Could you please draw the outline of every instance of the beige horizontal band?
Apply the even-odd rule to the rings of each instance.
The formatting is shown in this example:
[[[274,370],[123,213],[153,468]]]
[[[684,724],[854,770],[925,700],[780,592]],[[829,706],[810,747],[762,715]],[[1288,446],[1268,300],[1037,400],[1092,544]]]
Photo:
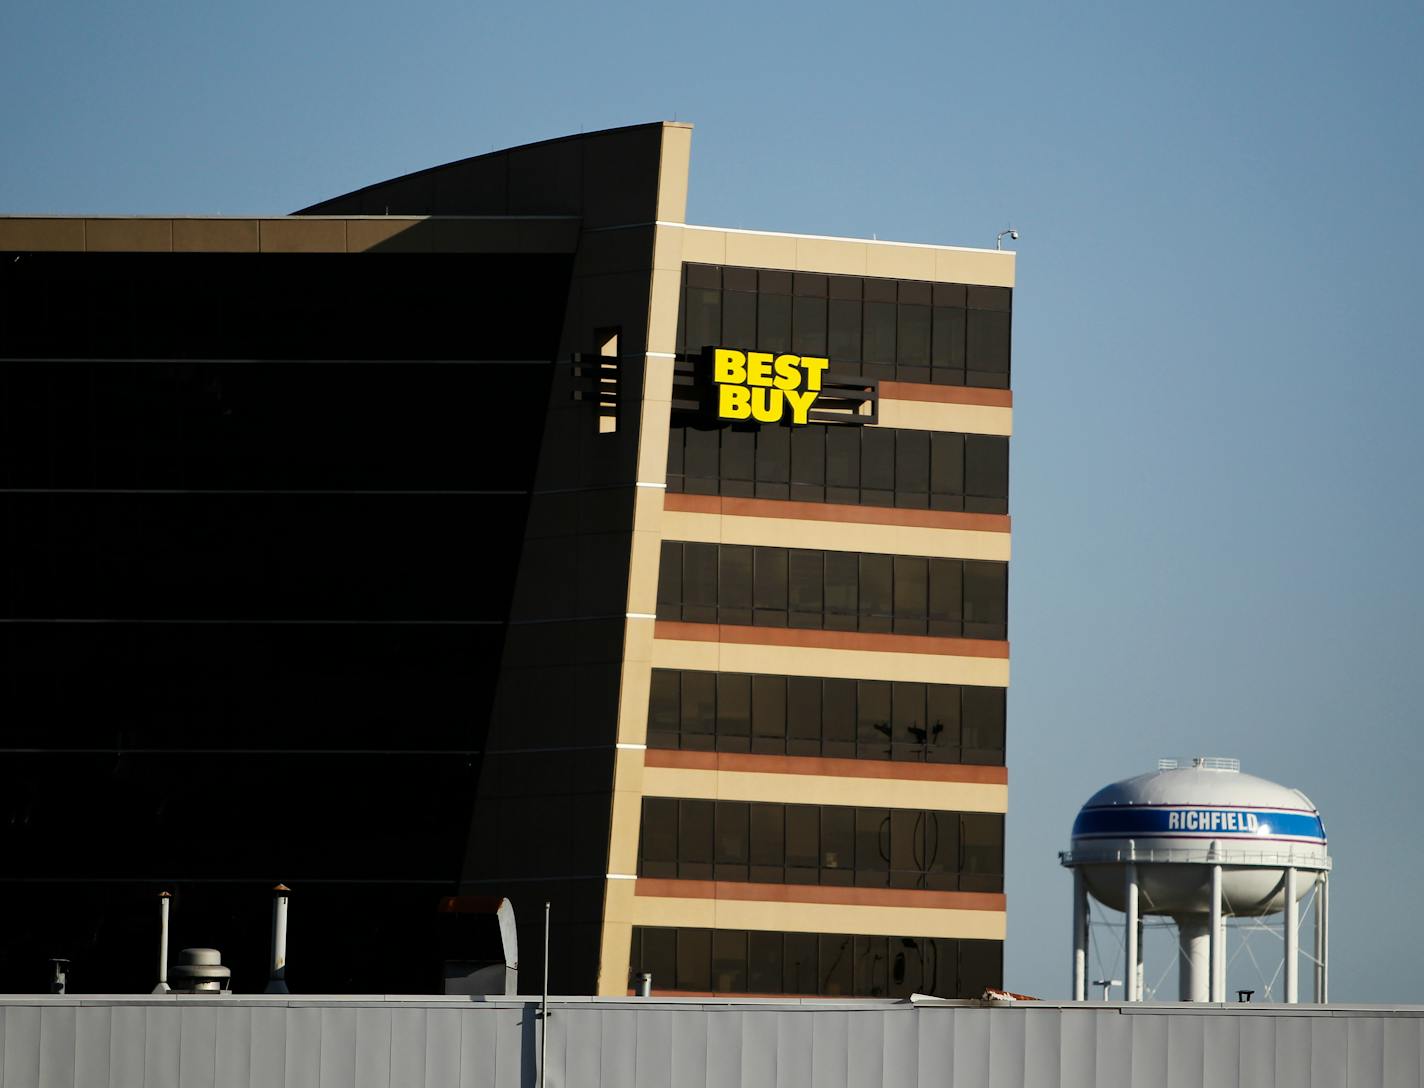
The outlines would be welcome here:
[[[949,558],[1004,561],[1010,560],[1010,537],[1006,533],[855,522],[841,523],[769,517],[746,517],[664,509],[662,529],[663,539],[683,541]]]
[[[297,216],[267,219],[227,217],[160,218],[141,217],[0,217],[0,250],[99,252],[253,252],[316,253],[376,252],[571,253],[578,245],[580,221],[573,217],[419,217],[397,216],[347,217]]]
[[[808,932],[1003,940],[1006,934],[1006,915],[1004,911],[947,908],[940,906],[878,906],[838,903],[817,903],[717,898],[688,898],[660,895],[635,895],[629,897],[629,925],[790,932]],[[609,921],[624,921],[609,914]]]
[[[879,400],[877,426],[889,428],[988,435],[1008,436],[1012,434],[1012,408],[972,404],[948,403],[924,400],[896,400],[882,394]]]
[[[1008,687],[1010,665],[1006,658],[907,652],[898,649],[843,649],[814,646],[716,641],[717,625],[696,625],[710,629],[707,640],[663,637],[660,633],[652,641],[652,666],[658,668],[810,676]],[[695,625],[679,625],[685,629]]]
[[[671,228],[680,227],[684,262],[782,269],[843,275],[879,277],[1010,287],[1014,285],[1014,254],[1010,251],[980,250],[884,241],[787,234],[685,225],[659,224]]]
[[[643,796],[850,806],[856,807],[1002,813],[1007,812],[1008,786],[993,784],[777,773],[644,765],[642,781]]]

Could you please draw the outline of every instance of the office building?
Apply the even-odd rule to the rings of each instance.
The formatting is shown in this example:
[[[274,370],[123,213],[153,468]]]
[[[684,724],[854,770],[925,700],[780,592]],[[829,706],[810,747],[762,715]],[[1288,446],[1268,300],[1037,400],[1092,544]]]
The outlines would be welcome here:
[[[273,219],[0,217],[0,527],[8,556],[0,596],[4,882],[30,905],[0,938],[0,988],[38,989],[50,955],[72,959],[71,989],[140,989],[151,974],[155,894],[174,890],[175,945],[220,946],[241,990],[265,980],[268,886],[293,887],[290,983],[305,992],[438,992],[484,955],[477,920],[489,896],[509,896],[519,916],[523,991],[538,988],[543,902],[552,903],[551,985],[559,993],[622,994],[645,971],[659,993],[960,996],[1002,982],[1006,632],[1012,253],[687,225],[690,126],[663,122],[533,144],[407,175]]]

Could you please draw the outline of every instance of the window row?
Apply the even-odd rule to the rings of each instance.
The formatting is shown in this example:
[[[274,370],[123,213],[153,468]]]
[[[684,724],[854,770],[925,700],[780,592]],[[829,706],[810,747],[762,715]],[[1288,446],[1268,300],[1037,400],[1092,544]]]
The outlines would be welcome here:
[[[0,253],[0,358],[232,360],[551,360],[557,357],[573,257],[566,254],[384,253],[379,261],[350,261],[346,253],[176,253],[12,252]],[[342,401],[339,386],[318,409],[318,418],[334,414],[329,407]],[[482,413],[480,426],[501,424],[496,413]],[[388,403],[394,412],[403,397],[394,391]],[[483,392],[475,402],[498,403]],[[371,439],[383,440],[379,427],[372,427]]]
[[[544,403],[555,368],[546,362],[520,364],[396,362],[336,362],[319,366],[296,363],[124,361],[93,363],[50,360],[0,363],[0,487],[17,489],[355,491],[521,490],[532,484],[541,429],[509,418],[482,418],[479,426],[469,426],[470,403]]]
[[[467,557],[477,551],[493,570],[516,569],[527,502],[522,495],[486,495],[477,500],[441,493],[285,493],[0,491],[0,616],[11,619],[243,620],[266,621],[505,621],[511,585],[470,566]],[[622,597],[609,587],[607,606],[622,607]]]
[[[643,877],[998,893],[1003,889],[1003,815],[995,814],[650,797],[643,800],[638,873]]]
[[[685,264],[678,344],[680,352],[694,356],[709,346],[725,346],[830,358],[830,371],[884,379],[949,385],[1008,388],[1011,339],[1011,290],[1007,288],[835,276]]]
[[[654,748],[1003,766],[1005,755],[1005,690],[1000,688],[902,682],[653,669],[647,741]]]
[[[701,425],[688,415],[673,414],[666,480],[669,491],[772,499],[1007,514],[1009,443],[1006,437],[840,425],[810,424],[794,428]]]
[[[917,992],[944,998],[977,998],[988,988],[1002,988],[1002,942],[984,940],[872,936],[783,932],[633,927],[630,974],[650,973],[654,991],[676,990],[696,993],[879,997],[905,998]]]
[[[1007,638],[1007,564],[1001,562],[668,541],[662,542],[657,615],[661,620],[992,639]]]

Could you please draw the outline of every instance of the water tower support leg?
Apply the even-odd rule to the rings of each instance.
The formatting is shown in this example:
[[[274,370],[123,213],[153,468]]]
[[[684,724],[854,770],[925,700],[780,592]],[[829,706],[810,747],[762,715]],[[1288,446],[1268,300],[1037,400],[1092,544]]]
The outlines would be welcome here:
[[[1323,881],[1320,891],[1321,956],[1321,1004],[1329,1003],[1329,976],[1328,972],[1329,950],[1329,937],[1328,933],[1329,915],[1329,874],[1323,874]]]
[[[1179,933],[1180,962],[1179,967],[1179,1000],[1186,1002],[1206,1002],[1210,1000],[1209,972],[1209,950],[1210,940],[1207,920],[1201,914],[1180,916],[1176,919]]]
[[[1323,982],[1323,938],[1324,934],[1322,920],[1324,884],[1324,873],[1315,874],[1316,890],[1313,912],[1314,961],[1313,968],[1313,998],[1316,1003],[1324,1003]]]
[[[1138,1001],[1145,1001],[1145,967],[1144,963],[1145,949],[1144,919],[1139,909],[1139,914],[1137,926],[1137,957],[1134,971],[1136,992]]]
[[[1299,917],[1297,902],[1297,870],[1293,867],[1288,867],[1285,871],[1285,929],[1283,973],[1286,1003],[1298,1003]]]
[[[1210,1000],[1214,1002],[1225,1002],[1225,945],[1222,912],[1222,870],[1220,865],[1213,865],[1211,873],[1211,895],[1209,921]]]
[[[1140,957],[1139,940],[1139,911],[1137,873],[1135,864],[1130,863],[1124,867],[1125,875],[1125,892],[1126,906],[1125,941],[1126,951],[1124,969],[1124,977],[1126,984],[1126,1001],[1135,1002],[1141,999],[1137,983],[1138,977],[1137,966]]]
[[[1086,1000],[1086,968],[1088,948],[1088,906],[1085,880],[1081,868],[1072,869],[1073,877],[1073,956],[1072,999],[1079,1002]]]

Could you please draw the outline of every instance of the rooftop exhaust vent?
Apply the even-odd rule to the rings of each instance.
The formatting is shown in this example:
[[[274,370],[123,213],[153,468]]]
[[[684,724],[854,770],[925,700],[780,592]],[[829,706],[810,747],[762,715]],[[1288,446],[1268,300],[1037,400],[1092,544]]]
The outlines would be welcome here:
[[[177,992],[194,993],[218,993],[228,990],[231,984],[231,970],[221,964],[220,950],[209,948],[187,948],[180,952],[179,963],[173,966],[169,972],[173,990]]]

